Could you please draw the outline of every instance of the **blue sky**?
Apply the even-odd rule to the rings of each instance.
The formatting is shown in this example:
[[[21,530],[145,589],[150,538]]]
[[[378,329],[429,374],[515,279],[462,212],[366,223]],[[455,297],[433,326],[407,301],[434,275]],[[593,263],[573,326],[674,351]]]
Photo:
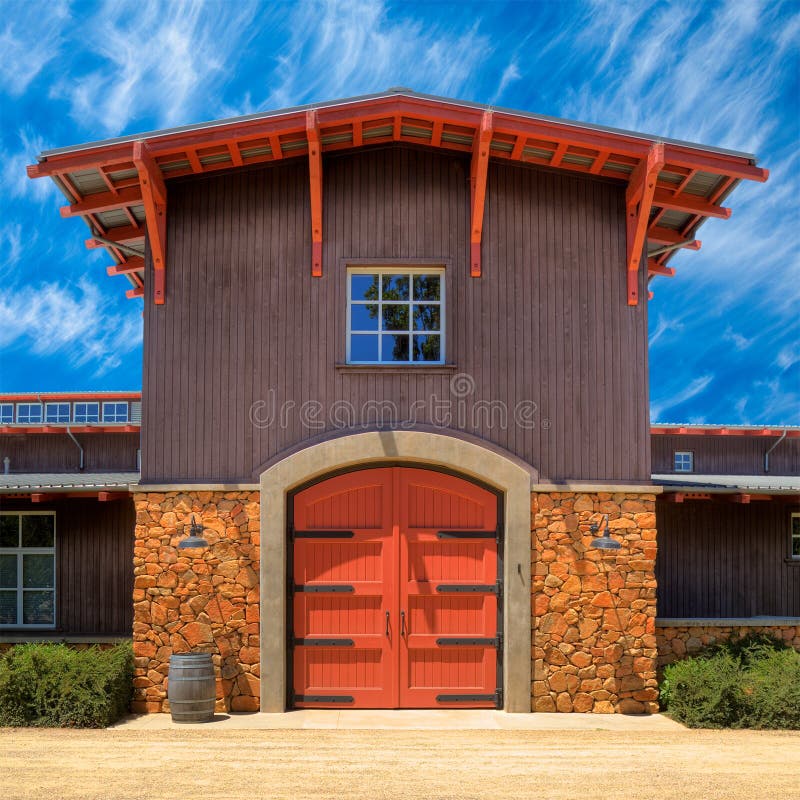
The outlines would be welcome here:
[[[651,415],[658,421],[800,424],[800,214],[800,2],[559,2],[393,4],[355,0],[322,3],[174,2],[74,2],[0,0],[0,203],[0,391],[140,388],[141,379],[141,301],[124,299],[125,279],[105,276],[106,256],[83,248],[86,229],[79,220],[60,220],[57,207],[65,202],[49,181],[28,181],[24,169],[42,149],[266,109],[378,91],[393,85],[752,152],[772,171],[768,184],[743,183],[733,196],[730,221],[709,221],[702,229],[703,250],[676,256],[677,278],[656,280],[650,308]]]

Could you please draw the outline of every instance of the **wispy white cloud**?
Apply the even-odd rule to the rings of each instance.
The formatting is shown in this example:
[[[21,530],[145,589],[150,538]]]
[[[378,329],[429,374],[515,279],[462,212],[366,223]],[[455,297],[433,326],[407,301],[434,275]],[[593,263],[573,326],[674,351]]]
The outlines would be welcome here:
[[[685,386],[674,393],[668,396],[653,399],[651,402],[651,419],[655,421],[662,421],[664,413],[683,404],[704,392],[714,379],[714,374],[705,374],[694,379]]]
[[[254,15],[269,8],[254,2],[209,4],[194,0],[175,0],[166,4],[155,0],[107,0],[93,18],[91,34],[101,63],[81,76],[72,74],[54,85],[50,96],[67,98],[74,121],[105,136],[121,133],[134,120],[154,119],[159,128],[194,121],[193,115],[208,105],[207,97],[217,94],[236,68],[237,59],[251,34]]]
[[[22,254],[22,225],[18,222],[9,222],[0,226],[0,276],[5,282],[6,278],[10,271],[19,261]]]
[[[800,304],[800,259],[796,249],[798,220],[796,199],[800,194],[800,156],[797,152],[798,118],[787,119],[787,105],[797,101],[786,94],[796,83],[800,14],[796,3],[728,0],[712,5],[596,0],[561,31],[559,50],[565,53],[570,37],[574,43],[560,74],[574,74],[578,66],[581,80],[567,90],[559,111],[564,116],[755,153],[772,171],[767,185],[744,181],[732,196],[733,217],[728,221],[711,220],[702,227],[703,249],[698,253],[679,253],[673,260],[677,278],[655,280],[650,324],[652,417],[674,413],[686,418],[697,412],[716,421],[800,422],[800,407],[784,400],[796,394],[789,371],[782,375],[780,364],[790,356],[786,343],[800,337],[797,309]],[[692,377],[705,374],[714,368],[713,393]],[[681,386],[689,387],[695,392],[686,398]]]
[[[74,367],[89,366],[97,377],[120,365],[124,355],[137,348],[142,342],[142,329],[139,303],[132,304],[128,313],[116,311],[114,302],[104,295],[96,285],[83,278],[75,284],[51,282],[27,286],[0,295],[0,348],[9,352],[18,349],[37,356],[62,356]]]
[[[658,314],[656,325],[650,334],[650,345],[652,346],[657,343],[668,334],[680,334],[684,326],[680,319],[674,316],[668,317],[662,314]]]
[[[27,198],[42,203],[59,194],[52,180],[42,179],[32,180],[27,177],[26,166],[36,162],[36,156],[50,146],[43,137],[29,126],[25,126],[18,133],[19,147],[7,150],[0,148],[0,182],[4,195],[12,199]]]
[[[480,32],[479,18],[463,30],[454,30],[443,15],[442,22],[431,25],[408,17],[390,18],[385,3],[368,0],[330,0],[320,3],[313,0],[305,0],[297,4],[289,24],[291,36],[277,55],[278,62],[272,87],[259,106],[263,108],[279,108],[314,99],[328,99],[380,91],[395,85],[403,85],[419,91],[452,96],[470,96],[484,62],[492,52],[490,37]]]
[[[0,61],[0,90],[14,96],[22,95],[48,63],[59,56],[65,28],[70,18],[69,2],[30,0],[26,2],[13,3],[13,14],[4,13],[0,28],[0,51],[3,55]],[[4,3],[4,12],[11,8],[12,3]]]
[[[741,351],[747,349],[752,344],[754,340],[750,339],[735,331],[731,325],[728,325],[723,335],[724,340],[732,343],[737,350]]]
[[[775,364],[782,370],[787,370],[796,365],[800,364],[800,341],[795,341],[782,348],[775,359]]]
[[[489,101],[491,105],[497,103],[511,84],[520,79],[522,76],[519,69],[516,57],[514,57],[506,67],[503,72],[497,89],[495,93]]]

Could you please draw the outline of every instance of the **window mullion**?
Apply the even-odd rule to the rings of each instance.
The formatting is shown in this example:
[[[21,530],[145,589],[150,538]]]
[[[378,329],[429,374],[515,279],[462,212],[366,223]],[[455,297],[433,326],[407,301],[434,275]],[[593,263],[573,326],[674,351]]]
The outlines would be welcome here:
[[[17,555],[17,618],[16,622],[17,626],[21,626],[23,623],[23,594],[22,590],[23,580],[22,570],[23,566],[22,552],[20,551]],[[20,517],[20,527],[21,525],[21,515]]]

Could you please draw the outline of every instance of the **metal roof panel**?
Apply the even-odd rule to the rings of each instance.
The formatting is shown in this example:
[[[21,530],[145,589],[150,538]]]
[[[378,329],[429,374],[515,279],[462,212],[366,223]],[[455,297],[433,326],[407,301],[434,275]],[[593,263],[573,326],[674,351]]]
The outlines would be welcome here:
[[[750,160],[755,165],[756,159],[753,154],[676,139],[611,127],[576,121],[519,110],[415,92],[404,88],[370,94],[279,109],[223,119],[134,134],[43,151],[39,157],[40,161],[52,156],[140,140],[196,131],[297,113],[308,110],[320,110],[346,105],[402,96],[483,111],[490,111],[532,120],[563,125],[650,141],[656,141]]]

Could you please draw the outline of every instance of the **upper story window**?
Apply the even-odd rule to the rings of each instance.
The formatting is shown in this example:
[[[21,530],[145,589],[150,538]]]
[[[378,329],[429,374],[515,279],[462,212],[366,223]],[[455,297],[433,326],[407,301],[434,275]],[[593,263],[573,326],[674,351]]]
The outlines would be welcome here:
[[[128,402],[103,402],[103,422],[119,423],[128,421]]]
[[[791,518],[790,541],[790,558],[800,560],[800,513],[792,513]]]
[[[99,402],[78,402],[74,404],[74,421],[84,423],[95,423],[99,422]]]
[[[19,403],[17,406],[17,423],[23,424],[32,423],[42,423],[42,406],[38,403]]]
[[[45,421],[49,423],[70,423],[70,403],[46,403],[45,408]]]
[[[693,453],[689,451],[676,451],[674,454],[674,471],[679,472],[688,473],[693,472]]]
[[[348,271],[347,362],[354,364],[443,364],[445,357],[444,326],[445,316],[444,273],[442,269],[426,267],[414,269],[384,268],[352,268]]]
[[[0,424],[13,424],[14,420],[14,405],[11,403],[2,403],[0,406]]]
[[[51,512],[3,512],[0,516],[0,627],[33,627],[46,628],[55,626],[55,515]]]

